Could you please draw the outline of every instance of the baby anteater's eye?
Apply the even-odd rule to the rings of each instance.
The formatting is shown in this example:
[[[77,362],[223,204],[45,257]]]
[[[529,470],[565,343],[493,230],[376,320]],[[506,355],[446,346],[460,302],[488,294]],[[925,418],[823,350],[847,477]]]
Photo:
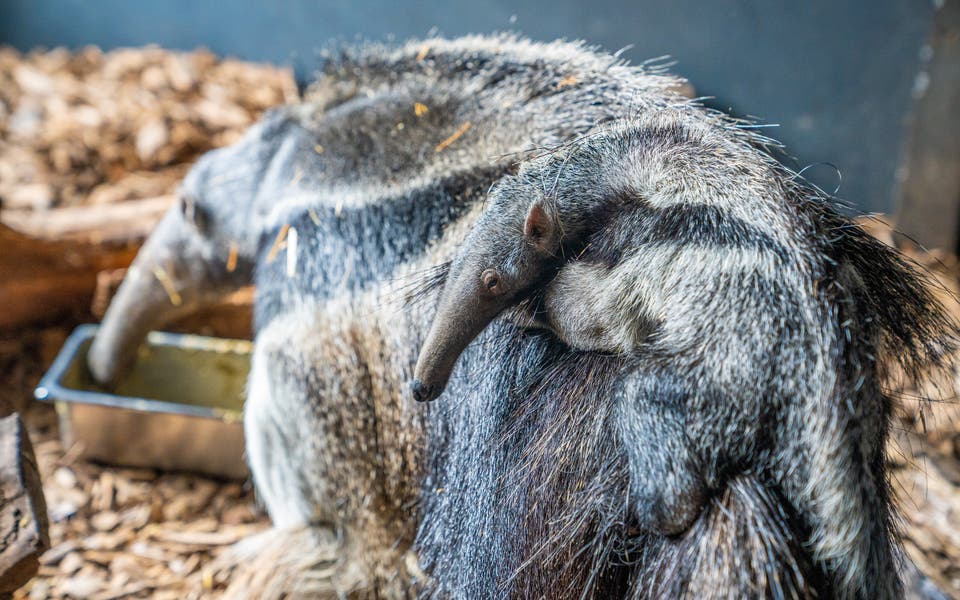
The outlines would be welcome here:
[[[485,269],[481,275],[481,280],[483,285],[486,290],[493,294],[500,294],[502,291],[501,280],[500,275],[496,269]]]

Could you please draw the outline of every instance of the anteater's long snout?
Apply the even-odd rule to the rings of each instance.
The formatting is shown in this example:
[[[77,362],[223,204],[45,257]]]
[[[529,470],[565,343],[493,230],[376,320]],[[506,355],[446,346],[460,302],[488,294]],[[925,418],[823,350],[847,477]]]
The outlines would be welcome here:
[[[464,327],[464,323],[458,323],[440,313],[433,323],[426,341],[421,349],[415,369],[411,391],[414,398],[421,402],[432,401],[441,395],[447,384],[458,359],[469,344],[482,330],[483,326]]]
[[[443,393],[458,359],[468,346],[509,304],[505,298],[482,298],[477,290],[479,279],[468,274],[448,282],[426,340],[420,351],[414,373],[414,379],[411,385],[411,393],[416,400],[422,402],[434,400]]]
[[[185,247],[182,230],[183,220],[175,206],[163,218],[138,254],[110,305],[88,352],[87,364],[94,379],[104,385],[113,387],[133,364],[139,347],[148,332],[192,310],[196,305],[195,282],[187,281],[192,278],[192,269],[186,265],[181,255]]]

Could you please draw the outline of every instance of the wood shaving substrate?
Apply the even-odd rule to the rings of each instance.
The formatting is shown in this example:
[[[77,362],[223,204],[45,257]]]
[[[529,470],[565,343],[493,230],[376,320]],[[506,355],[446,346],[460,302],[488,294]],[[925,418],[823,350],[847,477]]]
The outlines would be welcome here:
[[[234,142],[265,108],[296,100],[296,88],[289,70],[219,58],[206,51],[179,53],[154,48],[117,50],[106,53],[91,47],[75,53],[62,49],[21,54],[9,47],[0,47],[0,195],[5,210],[36,209],[91,203],[96,204],[163,195],[172,192],[192,160],[205,151]]]
[[[131,597],[179,599],[213,596],[224,585],[207,568],[213,558],[229,545],[268,526],[267,520],[256,508],[248,484],[221,482],[183,474],[159,474],[150,470],[100,467],[71,459],[71,448],[64,451],[56,437],[35,444],[51,520],[51,549],[43,555],[39,575],[14,596],[20,598],[85,598],[104,600]]]

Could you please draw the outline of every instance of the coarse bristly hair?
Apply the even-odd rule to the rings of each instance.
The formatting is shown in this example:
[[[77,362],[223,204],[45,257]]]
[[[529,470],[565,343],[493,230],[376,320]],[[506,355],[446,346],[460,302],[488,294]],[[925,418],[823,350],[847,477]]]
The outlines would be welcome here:
[[[680,82],[655,65],[628,66],[617,58],[575,43],[538,44],[510,36],[473,36],[346,49],[329,59],[300,104],[276,109],[260,132],[204,161],[190,187],[209,223],[203,234],[216,238],[224,222],[246,226],[245,247],[253,248],[257,338],[245,412],[247,451],[255,483],[278,530],[262,540],[263,562],[242,553],[247,567],[272,576],[247,578],[274,596],[301,593],[356,596],[482,598],[806,597],[887,598],[899,595],[896,543],[883,454],[894,396],[887,381],[951,368],[958,330],[924,285],[924,276],[835,210],[828,199],[769,157],[769,141],[753,128],[677,94]],[[426,407],[411,404],[406,386],[458,254],[469,250],[471,232],[504,204],[485,199],[509,193],[519,203],[530,190],[581,223],[586,238],[538,294],[568,338],[526,326],[523,309],[496,320],[463,352],[442,397]],[[596,321],[598,309],[605,328],[629,330],[642,317],[645,335],[610,351],[577,349],[578,319]],[[218,194],[217,173],[248,172],[250,194]],[[284,233],[297,231],[295,271],[276,258]],[[307,555],[274,571],[270,563],[284,547]],[[576,303],[558,301],[588,292],[592,301]],[[323,573],[290,576],[301,564]],[[490,239],[511,243],[514,228]],[[393,299],[414,298],[404,310]]]

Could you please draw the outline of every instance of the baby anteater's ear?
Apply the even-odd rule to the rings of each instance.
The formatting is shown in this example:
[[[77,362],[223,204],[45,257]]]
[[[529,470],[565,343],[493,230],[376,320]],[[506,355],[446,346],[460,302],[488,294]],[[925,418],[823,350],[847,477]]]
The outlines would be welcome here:
[[[545,253],[552,254],[556,251],[559,245],[559,234],[557,223],[548,213],[542,202],[538,200],[532,204],[527,214],[524,227],[524,235],[531,244],[539,250]]]

